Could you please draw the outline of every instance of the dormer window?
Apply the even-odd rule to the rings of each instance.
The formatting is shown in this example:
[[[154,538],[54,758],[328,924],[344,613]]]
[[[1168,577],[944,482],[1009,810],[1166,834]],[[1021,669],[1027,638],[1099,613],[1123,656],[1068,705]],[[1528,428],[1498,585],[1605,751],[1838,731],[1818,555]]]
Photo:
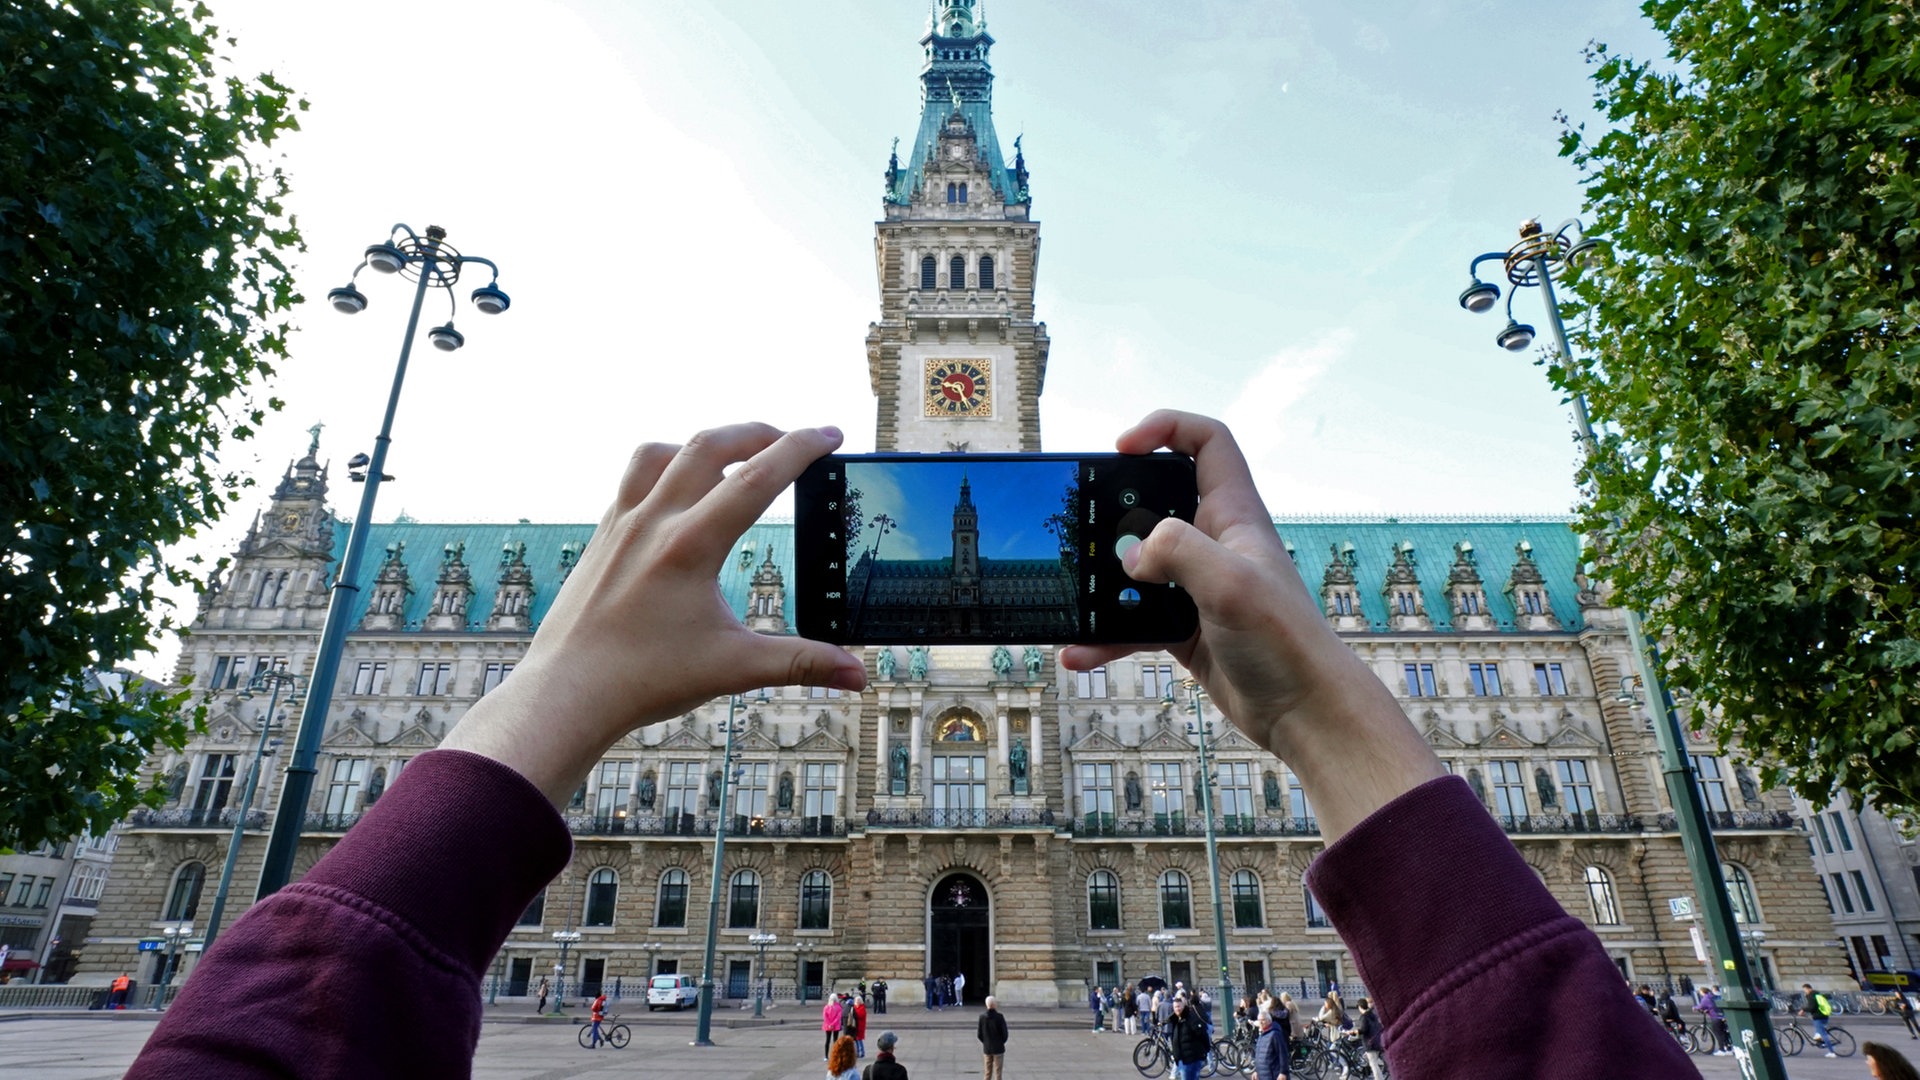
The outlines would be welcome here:
[[[1524,610],[1529,614],[1542,614],[1543,610],[1539,594],[1532,590],[1526,590],[1522,595]]]
[[[1352,600],[1349,594],[1344,592],[1337,592],[1333,595],[1335,614],[1345,616],[1353,615]]]
[[[1476,615],[1481,613],[1478,593],[1468,592],[1461,595],[1462,606],[1462,613],[1469,615]]]

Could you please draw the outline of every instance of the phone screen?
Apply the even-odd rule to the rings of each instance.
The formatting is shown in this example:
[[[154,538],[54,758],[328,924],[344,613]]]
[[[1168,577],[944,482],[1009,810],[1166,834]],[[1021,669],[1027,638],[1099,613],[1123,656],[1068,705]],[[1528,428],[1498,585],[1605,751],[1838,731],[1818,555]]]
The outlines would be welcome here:
[[[811,466],[796,488],[796,611],[802,635],[843,644],[952,643],[1162,643],[1185,640],[1198,625],[1191,599],[1176,586],[1133,582],[1120,567],[1120,555],[1169,515],[1191,521],[1198,502],[1193,461],[1182,455],[832,455]]]

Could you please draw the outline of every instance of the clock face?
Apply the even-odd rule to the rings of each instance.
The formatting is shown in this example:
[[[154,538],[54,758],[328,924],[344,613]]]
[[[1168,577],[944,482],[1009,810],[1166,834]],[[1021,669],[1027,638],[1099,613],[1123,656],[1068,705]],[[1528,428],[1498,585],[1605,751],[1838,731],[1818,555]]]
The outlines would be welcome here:
[[[926,379],[924,389],[925,415],[929,417],[987,417],[992,415],[991,382],[991,361],[986,359],[970,360],[930,359],[925,362]]]

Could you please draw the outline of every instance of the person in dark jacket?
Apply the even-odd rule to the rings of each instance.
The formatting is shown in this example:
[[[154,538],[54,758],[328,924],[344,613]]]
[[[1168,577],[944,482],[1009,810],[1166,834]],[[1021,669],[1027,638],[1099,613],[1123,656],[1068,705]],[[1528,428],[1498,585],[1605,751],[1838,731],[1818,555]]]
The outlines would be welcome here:
[[[1384,1026],[1378,1013],[1374,1009],[1369,998],[1362,997],[1356,1002],[1359,1013],[1356,1028],[1368,1064],[1376,1077],[1384,1077],[1386,1069],[1384,1058],[1383,1031]]]
[[[1175,996],[1167,1034],[1179,1080],[1197,1080],[1211,1048],[1207,1030],[1198,1010],[1182,996]]]
[[[985,1009],[977,1022],[977,1037],[982,1046],[983,1058],[982,1080],[1004,1080],[1004,1055],[1009,1033],[1005,1018],[997,1009],[996,999],[989,995],[984,1001]]]
[[[1291,1052],[1287,1033],[1281,1025],[1276,1023],[1271,1012],[1262,1010],[1258,1017],[1259,1032],[1253,1045],[1252,1066],[1257,1080],[1278,1080],[1289,1075]]]
[[[1103,1013],[1105,1006],[1105,1000],[1103,992],[1098,986],[1090,988],[1089,997],[1089,1006],[1092,1012],[1092,1033],[1101,1033],[1103,1029]]]
[[[894,1032],[888,1031],[880,1034],[876,1042],[877,1050],[876,1058],[863,1072],[863,1080],[909,1080],[908,1070],[897,1062],[895,1055],[898,1038]]]

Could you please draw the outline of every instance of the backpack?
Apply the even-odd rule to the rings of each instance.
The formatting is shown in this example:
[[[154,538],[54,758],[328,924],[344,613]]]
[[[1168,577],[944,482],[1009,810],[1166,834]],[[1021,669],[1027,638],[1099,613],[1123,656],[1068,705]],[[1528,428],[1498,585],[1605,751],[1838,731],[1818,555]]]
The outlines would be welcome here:
[[[848,1003],[843,1010],[841,1021],[841,1030],[844,1035],[852,1036],[857,1031],[857,1013],[852,1003]]]
[[[1813,998],[1816,1014],[1823,1018],[1831,1017],[1833,1009],[1830,1002],[1824,994],[1815,991]]]

